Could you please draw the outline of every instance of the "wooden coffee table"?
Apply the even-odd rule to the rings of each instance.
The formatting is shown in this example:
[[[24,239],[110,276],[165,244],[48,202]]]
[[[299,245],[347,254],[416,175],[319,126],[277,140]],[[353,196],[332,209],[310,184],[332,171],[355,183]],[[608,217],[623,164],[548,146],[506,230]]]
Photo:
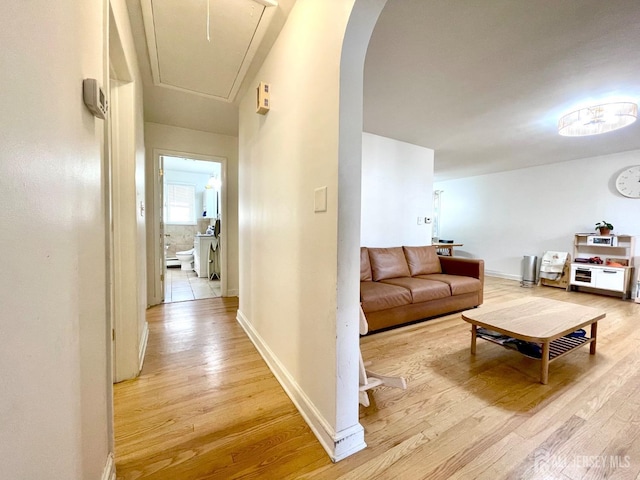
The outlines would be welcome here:
[[[594,308],[543,298],[529,297],[491,306],[485,305],[462,313],[462,318],[472,325],[471,354],[475,355],[476,351],[477,327],[482,327],[520,340],[541,344],[542,348],[540,382],[547,385],[549,363],[573,351],[583,345],[590,344],[590,355],[596,354],[597,321],[607,316],[605,312]],[[568,334],[590,325],[590,337],[564,337]],[[490,341],[488,337],[480,337]]]

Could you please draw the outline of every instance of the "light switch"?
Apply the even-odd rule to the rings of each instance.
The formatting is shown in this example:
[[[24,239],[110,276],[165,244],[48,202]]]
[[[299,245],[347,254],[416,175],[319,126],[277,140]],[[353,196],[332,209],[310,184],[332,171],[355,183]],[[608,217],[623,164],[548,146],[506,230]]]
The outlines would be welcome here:
[[[417,217],[417,225],[422,225],[423,223],[423,217],[419,217],[421,216]]]
[[[314,212],[327,212],[327,187],[325,186],[323,187],[319,187],[314,190]]]

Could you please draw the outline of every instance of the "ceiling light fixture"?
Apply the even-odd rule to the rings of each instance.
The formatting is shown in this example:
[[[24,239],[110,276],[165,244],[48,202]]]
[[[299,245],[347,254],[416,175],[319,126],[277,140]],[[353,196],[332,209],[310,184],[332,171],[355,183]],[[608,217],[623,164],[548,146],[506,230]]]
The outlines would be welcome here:
[[[221,186],[221,182],[217,175],[211,175],[205,187],[207,189],[212,189],[219,190]]]
[[[618,102],[596,105],[580,109],[565,115],[560,118],[558,122],[558,134],[565,136],[584,136],[601,134],[622,128],[631,124],[636,121],[638,113],[638,107],[636,103],[628,102]]]

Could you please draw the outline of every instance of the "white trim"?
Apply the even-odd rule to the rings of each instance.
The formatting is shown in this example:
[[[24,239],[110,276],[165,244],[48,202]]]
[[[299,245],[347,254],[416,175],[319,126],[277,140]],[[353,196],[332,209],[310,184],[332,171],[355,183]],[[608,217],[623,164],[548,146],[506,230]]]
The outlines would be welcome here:
[[[229,93],[229,102],[235,101],[237,95],[258,49],[261,44],[268,29],[276,13],[277,9],[272,7],[277,6],[277,2],[266,1],[262,0],[253,0],[265,6],[262,16],[258,24],[253,37],[245,54],[245,58],[242,63],[231,89]]]
[[[148,340],[149,333],[148,322],[145,321],[139,347],[139,371],[143,370],[142,369],[145,357]]]
[[[519,281],[523,280],[521,275],[509,274],[496,271],[489,270],[485,270],[485,276],[501,278],[511,280]]]
[[[230,289],[229,291],[228,289],[226,295],[222,295],[225,296],[230,297],[239,296],[239,290],[237,289]]]
[[[115,465],[114,456],[112,452],[110,452],[107,457],[105,465],[101,478],[101,480],[116,480],[116,470]]]
[[[159,64],[157,52],[157,43],[155,33],[155,27],[153,23],[153,9],[151,0],[142,0],[140,3],[142,12],[143,24],[147,42],[147,51],[149,55],[150,64],[152,75],[154,85],[160,85],[159,70]]]
[[[147,298],[149,304],[156,305],[163,302],[160,281],[160,274],[164,273],[164,268],[161,272],[156,271],[164,257],[164,251],[157,240],[160,236],[160,225],[157,219],[162,213],[162,207],[157,189],[159,188],[158,182],[159,174],[159,156],[181,157],[190,159],[214,162],[221,164],[221,189],[220,193],[221,211],[221,232],[228,232],[228,222],[227,177],[228,157],[212,154],[205,154],[161,148],[153,148],[152,157],[153,182],[147,184],[147,190],[151,190],[153,210],[153,216],[147,219],[147,234],[151,229],[151,250],[149,250],[149,236],[147,236],[147,255],[152,252],[153,258],[152,267],[153,271],[149,271],[150,267],[147,261],[147,275],[153,279],[153,298]],[[220,238],[221,256],[220,260],[221,284],[221,296],[225,297],[238,295],[237,291],[227,292],[228,273],[228,235],[222,234]]]
[[[337,462],[367,447],[364,441],[364,428],[358,423],[346,429],[336,432],[314,405],[287,370],[270,349],[242,312],[238,310],[236,319],[244,330],[270,369],[315,435],[333,462]]]

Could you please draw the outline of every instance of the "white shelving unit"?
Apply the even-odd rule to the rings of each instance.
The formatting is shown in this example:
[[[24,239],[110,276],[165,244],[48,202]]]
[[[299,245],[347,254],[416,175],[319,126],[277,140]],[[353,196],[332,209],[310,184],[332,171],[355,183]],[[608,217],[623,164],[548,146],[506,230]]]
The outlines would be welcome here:
[[[635,268],[637,261],[635,254],[635,237],[630,235],[611,235],[603,236],[591,233],[577,233],[574,238],[574,260],[571,266],[570,289],[575,290],[584,287],[611,292],[621,293],[622,298],[631,298],[635,283]],[[580,259],[591,259],[598,256],[603,262],[603,264],[579,262]]]

